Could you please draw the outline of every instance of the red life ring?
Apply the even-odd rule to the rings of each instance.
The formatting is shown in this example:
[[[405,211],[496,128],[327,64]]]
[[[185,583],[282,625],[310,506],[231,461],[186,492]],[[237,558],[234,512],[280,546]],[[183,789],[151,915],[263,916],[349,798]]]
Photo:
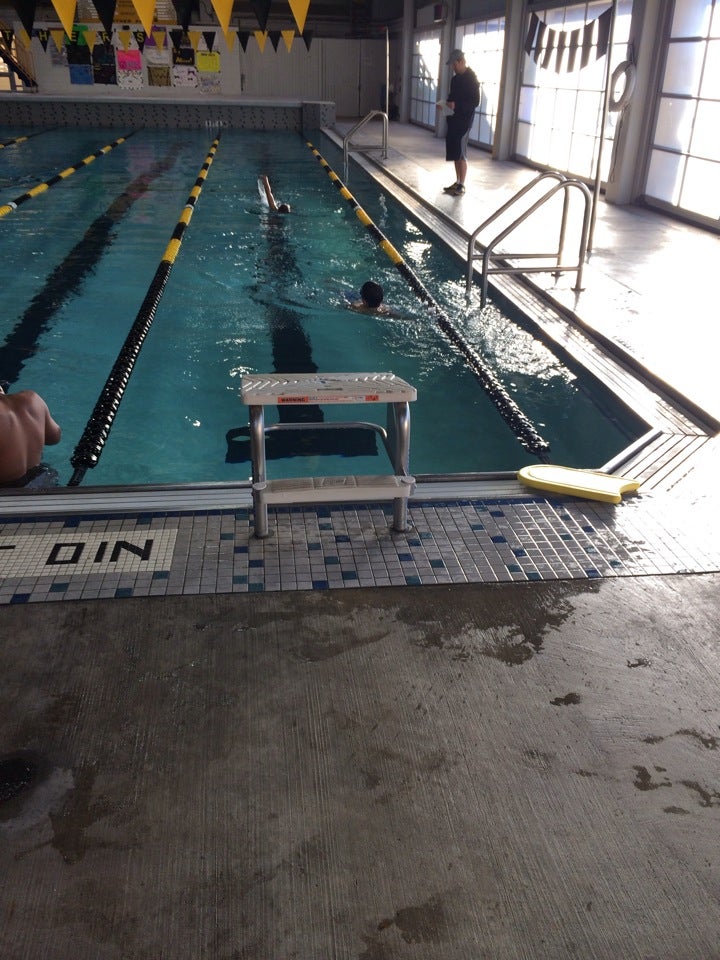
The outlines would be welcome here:
[[[609,109],[612,111],[619,111],[629,104],[634,92],[636,79],[636,69],[634,63],[628,60],[620,62],[613,72],[610,83]],[[622,79],[624,79],[624,83],[620,95],[616,94],[616,88]]]

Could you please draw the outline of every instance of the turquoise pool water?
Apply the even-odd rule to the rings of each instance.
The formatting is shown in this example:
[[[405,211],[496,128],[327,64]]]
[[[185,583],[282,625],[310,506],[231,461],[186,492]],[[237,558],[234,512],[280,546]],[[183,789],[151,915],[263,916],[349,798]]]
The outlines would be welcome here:
[[[129,485],[246,480],[251,469],[246,457],[247,411],[238,398],[243,373],[316,369],[322,371],[393,371],[416,386],[419,400],[412,405],[410,467],[416,475],[513,470],[535,460],[520,445],[426,309],[364,229],[297,133],[224,131],[100,460],[83,478],[83,485]],[[216,133],[209,131],[138,131],[117,147],[0,219],[2,314],[0,322],[0,380],[10,380],[10,389],[34,388],[44,396],[63,429],[63,441],[45,456],[66,484],[73,473],[71,457],[119,351],[145,297]],[[551,447],[551,460],[573,466],[596,467],[610,459],[645,430],[641,423],[597,383],[561,363],[542,342],[491,304],[482,313],[465,302],[463,268],[367,176],[353,170],[352,193],[463,334],[476,347]],[[0,150],[0,206],[131,131],[125,130],[48,130],[29,140]],[[277,459],[269,463],[269,476],[384,472],[384,457],[343,448],[339,453]],[[382,282],[393,316],[364,316],[347,309],[346,295],[370,277]],[[257,176],[268,173],[278,199],[293,204],[291,216],[270,217],[258,201]],[[364,409],[327,407],[325,420],[371,419]],[[343,159],[316,133],[313,142],[340,174]],[[0,127],[0,141],[24,133]]]

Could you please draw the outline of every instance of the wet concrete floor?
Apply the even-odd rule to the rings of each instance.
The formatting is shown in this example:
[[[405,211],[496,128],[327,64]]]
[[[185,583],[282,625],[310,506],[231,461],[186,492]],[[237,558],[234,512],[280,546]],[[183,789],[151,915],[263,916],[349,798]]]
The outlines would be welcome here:
[[[589,958],[635,960],[709,960],[720,957],[720,879],[717,836],[720,827],[719,574],[695,576],[94,601],[5,607],[1,657],[0,956],[5,960],[230,960]]]

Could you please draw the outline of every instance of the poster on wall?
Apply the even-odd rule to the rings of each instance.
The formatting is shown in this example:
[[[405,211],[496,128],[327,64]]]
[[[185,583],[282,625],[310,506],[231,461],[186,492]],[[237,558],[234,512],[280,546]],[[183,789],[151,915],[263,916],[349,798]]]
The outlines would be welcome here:
[[[196,55],[196,63],[198,74],[198,85],[203,93],[220,93],[220,55],[216,52],[205,50],[206,51],[199,50]]]
[[[143,85],[142,68],[142,58],[139,50],[128,49],[130,50],[117,50],[117,84],[121,89],[137,90],[142,89]]]
[[[99,36],[93,48],[92,55],[93,75],[94,83],[102,85],[117,85],[117,75],[115,50],[110,36],[103,32]]]
[[[71,85],[93,85],[93,76],[90,50],[85,35],[88,27],[75,25],[71,36],[65,39],[66,53]]]
[[[164,27],[155,26],[146,39],[143,51],[147,70],[148,85],[155,87],[161,86],[166,87],[171,86],[171,79],[170,56],[167,33]]]
[[[172,58],[172,85],[175,87],[183,87],[185,88],[198,86],[198,79],[197,68],[195,62],[195,52],[191,45],[185,45],[186,46],[173,47]]]

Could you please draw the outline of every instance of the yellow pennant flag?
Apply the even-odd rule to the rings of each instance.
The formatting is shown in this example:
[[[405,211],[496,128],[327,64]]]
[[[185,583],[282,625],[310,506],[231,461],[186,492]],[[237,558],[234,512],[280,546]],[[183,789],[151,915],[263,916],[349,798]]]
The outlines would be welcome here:
[[[63,48],[65,34],[64,30],[52,29],[50,33],[57,48],[58,52],[61,52]]]
[[[72,36],[73,30],[73,26],[76,8],[76,0],[52,0],[53,5],[59,18],[64,30],[68,37]]]
[[[132,0],[133,5],[137,13],[139,20],[148,36],[151,32],[155,10],[155,0]]]
[[[197,53],[200,41],[202,37],[202,32],[194,30],[189,30],[188,35],[192,49]]]
[[[26,31],[23,27],[18,34],[20,41],[25,48],[29,49],[31,45],[31,39]]]
[[[256,39],[261,52],[264,52],[264,48],[268,37],[268,32],[256,30],[254,33]]]
[[[289,0],[290,7],[296,22],[299,35],[303,33],[306,19],[310,3],[310,0]]]
[[[282,30],[281,33],[286,46],[289,53],[291,50],[295,34],[295,32],[292,28],[287,30]]]
[[[233,8],[233,0],[211,0],[212,6],[225,37],[227,40],[230,20]]]
[[[157,48],[162,50],[165,46],[166,34],[165,30],[155,30],[152,34],[153,39]]]
[[[132,32],[128,29],[117,30],[117,35],[122,45],[124,51],[127,52],[132,38]]]
[[[226,44],[229,51],[233,51],[236,38],[236,31],[229,31],[225,36]]]
[[[93,48],[94,50],[97,35],[97,31],[91,29],[89,27],[85,33],[85,42],[92,52]]]

